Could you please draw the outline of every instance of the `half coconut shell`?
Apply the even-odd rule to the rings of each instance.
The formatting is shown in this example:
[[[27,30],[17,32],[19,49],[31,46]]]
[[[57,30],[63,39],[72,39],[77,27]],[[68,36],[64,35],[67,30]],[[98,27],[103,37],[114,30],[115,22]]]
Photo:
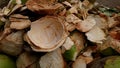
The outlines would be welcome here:
[[[66,30],[63,23],[64,23],[64,20],[58,17],[52,16],[48,16],[44,17],[36,21],[31,24],[31,27],[30,32],[29,30],[26,37],[29,43],[32,44],[31,46],[33,50],[38,51],[51,51],[61,46],[64,42],[67,36],[66,34]]]

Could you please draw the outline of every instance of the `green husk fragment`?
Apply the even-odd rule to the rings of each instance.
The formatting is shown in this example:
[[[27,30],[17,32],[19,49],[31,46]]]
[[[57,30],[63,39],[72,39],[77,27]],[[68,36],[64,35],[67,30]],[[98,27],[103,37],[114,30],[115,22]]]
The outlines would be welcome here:
[[[9,57],[5,55],[1,54],[0,55],[0,68],[17,68],[15,62]]]
[[[118,55],[119,53],[112,48],[110,47],[107,48],[101,51],[101,53],[103,56],[107,56]]]
[[[115,57],[111,58],[107,60],[106,61],[104,67],[105,68],[120,68],[120,57]]]
[[[70,50],[65,51],[65,53],[63,55],[66,61],[74,61],[76,58],[77,54],[77,50],[75,45],[73,45]]]
[[[1,21],[0,22],[0,28],[1,30],[2,26],[3,28],[5,23]]]
[[[26,0],[21,0],[23,5],[28,1]]]
[[[21,0],[23,6],[27,1],[28,0],[26,0]],[[12,4],[16,4],[16,0],[12,0]]]
[[[12,4],[16,4],[16,0],[12,0]]]

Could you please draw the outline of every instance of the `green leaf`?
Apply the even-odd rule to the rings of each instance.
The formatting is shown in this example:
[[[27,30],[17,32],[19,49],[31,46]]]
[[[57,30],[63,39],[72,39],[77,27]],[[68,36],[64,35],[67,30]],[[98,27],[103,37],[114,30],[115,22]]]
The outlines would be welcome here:
[[[99,8],[99,12],[100,11],[106,15],[109,16],[111,16],[116,13],[120,13],[119,12],[116,8]]]
[[[113,57],[115,58],[111,58],[107,60],[106,61],[104,67],[105,68],[120,68],[120,57]]]
[[[73,45],[70,50],[65,51],[65,53],[63,55],[65,59],[65,60],[70,61],[74,61],[76,57],[77,53],[77,50],[75,45]]]

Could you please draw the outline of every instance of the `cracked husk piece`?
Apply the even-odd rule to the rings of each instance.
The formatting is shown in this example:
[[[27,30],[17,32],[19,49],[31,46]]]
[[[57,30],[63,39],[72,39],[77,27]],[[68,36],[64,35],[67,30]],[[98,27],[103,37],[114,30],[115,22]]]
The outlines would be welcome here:
[[[10,55],[15,56],[19,55],[22,51],[23,44],[23,40],[22,35],[23,37],[23,32],[21,31],[17,31],[19,32],[12,33],[7,36],[2,40],[1,40],[0,44],[1,42],[0,49],[1,51]]]
[[[10,26],[11,29],[15,29],[19,30],[24,29],[30,26],[31,22],[28,18],[27,16],[24,16],[20,14],[13,14],[15,15],[11,15],[10,18],[9,18],[11,23]]]
[[[38,62],[36,61],[40,58],[39,57],[31,53],[25,52],[21,54],[18,58],[16,64],[17,64],[17,68],[40,68],[36,65],[38,64],[35,65],[37,66],[32,67],[34,66],[30,66]]]
[[[51,68],[65,68],[65,66],[63,58],[61,54],[61,50],[59,49],[57,49],[53,51],[48,53],[41,57],[39,63],[41,68],[48,68],[46,67]]]
[[[54,14],[58,12],[62,7],[63,9],[63,5],[59,3],[58,4],[56,0],[28,0],[26,4],[27,8],[30,10],[39,14]],[[32,4],[31,5],[31,3],[32,3]]]

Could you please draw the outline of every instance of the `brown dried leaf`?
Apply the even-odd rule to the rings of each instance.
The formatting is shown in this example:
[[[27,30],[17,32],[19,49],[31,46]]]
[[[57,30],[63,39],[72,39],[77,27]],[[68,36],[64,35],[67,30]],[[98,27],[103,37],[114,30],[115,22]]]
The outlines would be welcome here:
[[[120,40],[120,28],[115,28],[111,30],[110,31],[109,33],[111,37],[117,40]]]
[[[78,12],[76,4],[75,6],[73,6],[68,10],[70,13],[74,13],[77,14]]]
[[[113,19],[115,18],[111,17],[108,17],[108,24],[109,28],[115,27],[116,26],[118,22]]]

